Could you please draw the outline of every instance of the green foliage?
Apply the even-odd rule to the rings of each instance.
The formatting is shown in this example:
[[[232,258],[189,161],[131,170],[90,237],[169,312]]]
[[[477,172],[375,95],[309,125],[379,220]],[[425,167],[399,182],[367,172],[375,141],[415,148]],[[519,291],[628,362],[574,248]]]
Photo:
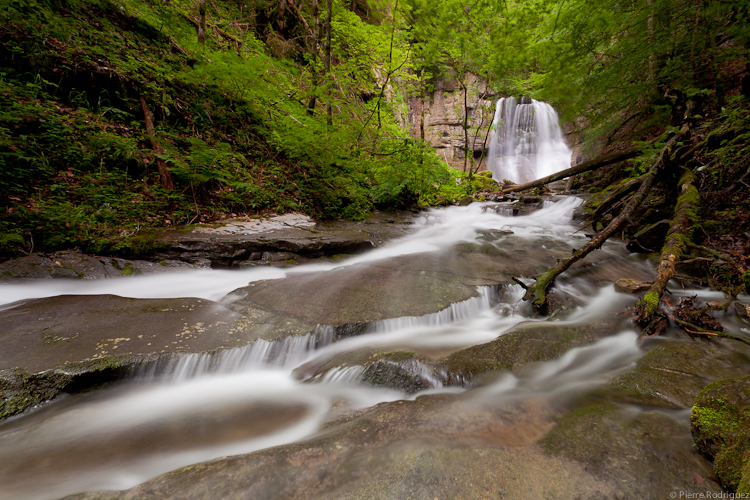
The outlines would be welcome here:
[[[303,53],[297,44],[308,42],[300,21],[271,1],[253,3],[257,24],[250,31],[237,22],[247,15],[239,4],[217,1],[208,8],[209,31],[205,46],[198,42],[194,30],[195,5],[190,0],[176,0],[167,4],[146,0],[7,1],[0,9],[0,19],[13,34],[0,49],[0,186],[5,202],[0,207],[0,249],[5,255],[33,247],[37,250],[77,245],[93,251],[148,252],[147,228],[209,220],[233,213],[300,210],[319,218],[363,218],[375,203],[400,205],[433,195],[442,182],[453,178],[427,147],[410,142],[395,117],[403,113],[404,98],[361,101],[351,95],[369,95],[382,89],[372,68],[385,67],[391,78],[409,79],[407,47],[402,15],[380,16],[380,25],[369,23],[337,2],[332,21],[335,74],[312,84],[310,66],[322,72],[320,59],[276,59],[258,37],[273,30],[276,43],[286,44],[288,57]],[[145,132],[141,96],[155,116],[156,138],[164,152],[156,154]],[[177,188],[168,192],[159,187],[155,159],[166,162]],[[329,127],[320,106],[329,100],[335,112],[334,127]],[[311,117],[306,104],[310,95],[318,96],[318,108]]]

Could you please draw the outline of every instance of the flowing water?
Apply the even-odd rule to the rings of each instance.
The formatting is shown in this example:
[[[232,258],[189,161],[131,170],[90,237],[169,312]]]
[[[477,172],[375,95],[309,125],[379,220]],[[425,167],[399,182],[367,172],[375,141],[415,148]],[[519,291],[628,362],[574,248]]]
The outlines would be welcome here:
[[[508,179],[520,185],[555,173],[570,167],[572,152],[566,145],[556,112],[549,104],[531,99],[509,97],[499,99],[496,104],[496,109],[493,121],[493,134],[490,141],[488,156],[488,168],[493,174],[493,178],[499,182]]]
[[[160,366],[150,365],[134,371],[132,379],[96,393],[60,398],[39,410],[0,424],[0,499],[45,499],[93,489],[124,489],[181,466],[294,442],[312,435],[331,417],[333,408],[352,410],[400,399],[413,399],[427,393],[464,393],[478,402],[537,397],[564,397],[592,389],[640,356],[635,334],[624,325],[599,342],[571,350],[559,360],[545,363],[523,374],[508,374],[480,387],[444,387],[441,379],[432,378],[418,363],[411,367],[416,373],[423,369],[427,390],[413,394],[363,384],[361,366],[340,367],[308,380],[302,367],[321,364],[339,354],[374,347],[447,354],[461,348],[489,342],[524,321],[556,321],[561,324],[575,324],[605,315],[610,317],[633,303],[633,298],[615,293],[611,285],[600,287],[572,274],[560,281],[560,288],[581,305],[561,320],[535,317],[521,300],[521,286],[479,287],[477,297],[426,316],[391,319],[370,324],[364,334],[335,341],[331,327],[321,326],[313,335],[276,342],[257,341],[245,347],[211,354],[184,355]],[[482,204],[433,210],[421,217],[410,235],[347,261],[290,268],[259,268],[243,271],[196,271],[165,275],[95,281],[52,281],[0,286],[0,305],[21,299],[66,294],[114,294],[139,298],[192,296],[215,300],[252,281],[278,279],[302,272],[332,273],[335,269],[397,256],[435,252],[476,239],[488,230],[508,230],[532,249],[560,244],[570,249],[586,241],[572,217],[581,199],[563,198],[527,216],[511,217],[505,205]],[[615,269],[644,271],[651,266],[627,254],[622,245],[613,243],[600,250]]]

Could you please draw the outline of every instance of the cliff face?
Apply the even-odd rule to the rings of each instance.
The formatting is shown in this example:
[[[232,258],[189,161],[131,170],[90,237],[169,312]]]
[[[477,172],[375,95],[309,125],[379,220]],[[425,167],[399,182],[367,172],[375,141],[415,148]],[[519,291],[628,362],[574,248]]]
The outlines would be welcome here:
[[[432,92],[426,92],[423,100],[419,95],[408,98],[408,116],[407,125],[411,133],[416,137],[422,137],[422,123],[424,131],[424,139],[434,147],[440,157],[453,167],[459,170],[475,169],[488,144],[488,131],[493,121],[495,96],[484,79],[470,74],[467,79],[468,129],[469,159],[465,162],[464,153],[465,138],[463,129],[464,111],[464,92],[459,83],[452,79],[440,79]],[[481,163],[480,170],[486,170],[486,156]]]

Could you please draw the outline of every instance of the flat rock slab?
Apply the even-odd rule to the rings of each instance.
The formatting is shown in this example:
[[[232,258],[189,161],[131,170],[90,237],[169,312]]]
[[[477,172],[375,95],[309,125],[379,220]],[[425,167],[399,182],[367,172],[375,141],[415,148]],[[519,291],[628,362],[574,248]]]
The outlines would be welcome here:
[[[479,295],[474,287],[445,281],[411,271],[389,269],[372,265],[357,265],[323,273],[292,275],[284,279],[257,282],[232,293],[245,296],[232,303],[231,308],[241,310],[248,305],[294,317],[307,323],[333,325],[369,322],[404,316],[419,316],[440,311],[453,303],[469,299]]]
[[[610,388],[618,393],[618,398],[640,404],[671,408],[690,408],[701,390],[710,382],[750,374],[750,348],[743,344],[729,339],[706,339],[685,341],[665,341],[655,346],[636,362],[634,366],[611,381]]]
[[[495,242],[465,242],[445,250],[407,255],[347,266],[321,273],[291,274],[284,279],[260,281],[234,291],[231,295],[243,297],[229,306],[238,311],[247,306],[257,307],[297,318],[307,323],[336,325],[369,322],[405,316],[419,316],[438,312],[452,304],[478,296],[477,286],[513,285],[512,276],[532,276],[566,255],[569,249],[565,243],[552,238],[540,237],[532,245],[523,238],[508,234]],[[593,254],[591,261],[573,267],[573,272],[595,267],[612,256],[604,253]]]
[[[163,260],[156,262],[141,260],[130,260],[113,257],[107,257],[88,255],[75,250],[54,252],[49,254],[37,254],[19,258],[0,263],[0,282],[12,282],[29,280],[58,278],[67,279],[103,279],[169,272],[180,270],[210,268],[210,261],[206,260],[191,262],[172,260]]]
[[[457,395],[423,396],[414,401],[402,401],[386,404],[360,415],[340,420],[306,441],[190,466],[164,475],[124,492],[93,492],[70,496],[68,500],[180,498],[185,499],[239,498],[268,499],[342,499],[431,498],[514,499],[542,498],[587,499],[612,498],[668,498],[673,488],[688,492],[719,492],[721,487],[710,481],[695,485],[693,472],[708,478],[711,464],[692,451],[689,429],[667,416],[646,412],[634,419],[625,417],[615,404],[597,412],[598,426],[586,426],[593,418],[572,413],[561,421],[561,432],[555,432],[555,409],[543,398],[505,404],[478,394]]]
[[[0,312],[0,322],[3,326],[0,336],[0,369],[19,368],[34,373],[55,368],[65,363],[116,355],[176,352],[203,352],[241,346],[262,337],[269,339],[310,333],[314,327],[289,319],[282,320],[263,311],[250,311],[243,316],[220,304],[204,299],[190,298],[168,299],[133,299],[110,295],[86,296],[65,295],[49,298],[33,299],[6,306]]]
[[[264,260],[263,252],[288,252],[308,257],[354,253],[373,248],[392,238],[403,236],[409,231],[416,217],[415,213],[403,212],[392,214],[376,212],[364,221],[342,221],[320,224],[301,214],[292,214],[256,219],[228,219],[211,226],[200,226],[190,231],[166,232],[158,239],[169,244],[169,249],[156,256],[183,260],[209,259],[216,265],[240,266],[244,262]]]

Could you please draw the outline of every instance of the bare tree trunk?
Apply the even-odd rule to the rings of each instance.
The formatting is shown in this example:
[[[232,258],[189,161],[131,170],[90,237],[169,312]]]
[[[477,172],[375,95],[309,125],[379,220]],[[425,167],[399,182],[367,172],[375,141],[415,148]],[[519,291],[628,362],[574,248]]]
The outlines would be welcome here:
[[[586,172],[614,163],[638,156],[647,145],[640,147],[635,147],[619,152],[613,153],[591,160],[549,176],[521,185],[515,185],[506,189],[499,191],[498,194],[506,194],[512,192],[520,192],[543,186],[552,182],[563,179],[570,176]],[[646,144],[649,145],[657,141],[655,139]]]
[[[654,23],[653,0],[647,0],[647,5],[649,10],[647,20],[647,27],[649,40],[649,44],[652,48],[654,44]],[[655,83],[656,77],[656,56],[652,49],[649,53],[648,64],[649,62],[649,77],[651,84]]]
[[[463,129],[464,135],[464,162],[463,171],[467,173],[468,155],[469,146],[468,139],[468,90],[467,86],[465,82],[459,79],[459,82],[463,89],[464,105]],[[464,80],[466,79],[466,75],[464,72]]]
[[[156,139],[153,119],[153,115],[150,111],[146,102],[142,95],[140,97],[140,101],[146,124],[146,131],[150,141],[152,148],[157,155],[164,155],[164,150],[163,149]],[[171,174],[164,160],[157,156],[156,160],[160,178],[160,182],[163,188],[167,190],[173,190],[174,186]]]
[[[312,39],[309,48],[311,59],[311,75],[312,93],[308,102],[308,115],[313,116],[315,110],[317,99],[318,76],[316,67],[317,59],[317,48],[319,43],[318,39],[319,35],[319,15],[318,0],[312,0],[312,5],[313,25],[311,34],[307,35]]]
[[[200,43],[205,45],[206,35],[206,0],[199,0],[198,8],[199,10],[199,23],[197,29],[197,38]]]
[[[326,38],[325,57],[325,71],[327,80],[330,80],[331,72],[331,34],[332,12],[332,8],[333,0],[326,0],[327,6]],[[332,124],[332,109],[330,84],[328,84],[326,109],[327,113],[327,123],[330,127]]]
[[[421,101],[420,110],[420,137],[423,142],[425,139],[425,88],[423,82],[420,85],[420,97]]]

